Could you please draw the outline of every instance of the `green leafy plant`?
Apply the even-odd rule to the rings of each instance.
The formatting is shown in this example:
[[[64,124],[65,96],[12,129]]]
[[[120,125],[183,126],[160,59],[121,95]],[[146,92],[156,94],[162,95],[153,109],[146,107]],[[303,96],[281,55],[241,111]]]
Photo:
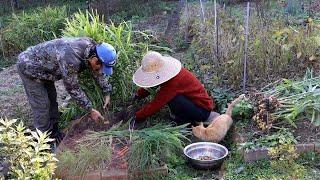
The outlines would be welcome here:
[[[103,132],[93,132],[86,137],[86,141],[94,141],[108,137],[118,138],[123,139],[123,138],[128,140],[131,142],[130,147],[130,151],[128,159],[129,166],[129,170],[132,171],[138,170],[143,171],[159,166],[159,162],[166,162],[170,156],[179,153],[183,146],[183,141],[188,140],[186,136],[190,134],[190,131],[185,129],[188,124],[174,127],[170,125],[159,124],[157,125],[139,130],[135,130],[131,131],[127,129],[125,130],[111,130]]]
[[[282,179],[283,178],[293,177],[295,179],[300,179],[306,176],[306,168],[299,164],[297,164],[295,160],[298,158],[298,154],[296,151],[296,146],[295,148],[296,141],[292,140],[292,136],[289,138],[281,138],[280,136],[279,140],[275,146],[269,148],[268,150],[268,154],[271,159],[270,163],[272,168],[286,175],[282,175]],[[287,175],[290,174],[290,176]]]
[[[254,120],[258,122],[260,127],[264,130],[272,128],[272,123],[278,120],[279,121],[284,120],[289,123],[296,128],[295,121],[300,118],[307,118],[316,126],[320,126],[320,92],[318,86],[320,82],[320,77],[313,77],[312,72],[308,71],[302,80],[293,81],[286,79],[270,86],[269,88],[263,89],[261,94],[256,94],[254,98],[255,98],[256,107],[258,107],[258,111],[254,118]],[[268,119],[262,117],[269,112]]]
[[[3,159],[9,163],[9,177],[16,179],[51,179],[53,175],[56,168],[56,162],[58,161],[53,153],[50,153],[50,147],[49,143],[54,140],[49,138],[47,133],[43,133],[39,130],[33,131],[27,130],[21,121],[17,126],[16,124],[17,120],[15,119],[10,120],[6,119],[0,119],[0,156],[5,158]]]
[[[233,119],[247,119],[247,120],[252,118],[254,113],[253,109],[253,105],[248,101],[243,100],[241,101],[235,105],[233,109],[232,114]]]
[[[58,125],[59,129],[62,130],[68,127],[73,119],[77,116],[81,116],[85,114],[85,111],[78,106],[74,103],[69,103],[67,107],[60,107],[58,111],[62,113],[59,120]]]
[[[2,29],[0,29],[0,35],[2,38],[2,46],[3,46],[1,54],[5,54],[7,57],[26,49],[28,47],[53,38],[61,35],[61,30],[64,26],[65,20],[67,17],[67,12],[66,7],[52,7],[40,8],[28,13],[24,12],[17,14],[13,14],[13,16],[8,20],[8,24]]]
[[[214,98],[214,103],[215,101],[216,108],[218,112],[223,113],[226,111],[228,103],[232,101],[235,96],[236,95],[229,90],[227,89],[218,88],[214,88],[211,93]]]
[[[276,147],[280,144],[296,144],[297,142],[294,137],[292,133],[287,129],[282,129],[270,135],[261,137],[260,138],[256,138],[247,142],[243,143],[240,145],[241,149],[245,149],[247,151],[254,149],[265,148],[272,148]]]
[[[242,180],[253,179],[312,179],[317,178],[319,174],[312,169],[308,168],[302,163],[298,160],[291,164],[286,164],[283,162],[277,160],[278,164],[273,164],[273,166],[269,160],[261,160],[251,163],[245,163],[240,152],[232,151],[230,155],[230,158],[226,160],[224,164],[226,170],[224,178],[227,179],[238,179]]]

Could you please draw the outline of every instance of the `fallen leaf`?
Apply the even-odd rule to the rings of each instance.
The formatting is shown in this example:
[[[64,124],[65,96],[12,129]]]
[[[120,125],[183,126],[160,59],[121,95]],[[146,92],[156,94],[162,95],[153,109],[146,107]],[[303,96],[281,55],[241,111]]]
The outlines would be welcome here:
[[[299,51],[297,54],[297,59],[299,59],[302,55],[301,51],[300,53]]]
[[[206,70],[211,68],[213,66],[205,65],[201,65],[200,68],[202,71]]]
[[[229,60],[231,61],[227,61],[227,64],[233,64],[234,62],[234,60]]]
[[[309,56],[309,60],[312,61],[316,60],[316,58],[313,54],[310,58]]]
[[[232,40],[232,43],[236,42],[236,38],[235,36]]]

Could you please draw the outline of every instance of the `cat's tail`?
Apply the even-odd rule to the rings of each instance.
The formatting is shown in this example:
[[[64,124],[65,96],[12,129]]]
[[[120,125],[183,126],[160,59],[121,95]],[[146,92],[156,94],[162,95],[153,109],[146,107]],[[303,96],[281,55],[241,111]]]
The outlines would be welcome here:
[[[241,95],[235,99],[229,104],[228,103],[228,107],[225,114],[226,114],[230,116],[232,116],[232,112],[234,105],[245,98],[245,94],[243,94]]]

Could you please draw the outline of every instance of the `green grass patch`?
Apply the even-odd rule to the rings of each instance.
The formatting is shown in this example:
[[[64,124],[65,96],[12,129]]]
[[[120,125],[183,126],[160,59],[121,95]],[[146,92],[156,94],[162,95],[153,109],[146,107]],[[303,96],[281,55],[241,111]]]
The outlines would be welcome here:
[[[299,179],[317,179],[320,174],[319,164],[320,160],[320,155],[313,152],[309,153],[303,154],[296,160],[291,163],[284,161],[279,160],[275,161],[262,160],[252,163],[245,163],[242,157],[239,152],[232,151],[229,158],[225,164],[226,170],[225,179],[249,180],[252,179],[290,179],[291,177],[295,177]]]

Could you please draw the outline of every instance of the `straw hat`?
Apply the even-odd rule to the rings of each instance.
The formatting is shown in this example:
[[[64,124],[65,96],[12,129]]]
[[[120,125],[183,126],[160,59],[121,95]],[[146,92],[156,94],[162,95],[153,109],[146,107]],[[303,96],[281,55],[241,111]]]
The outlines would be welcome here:
[[[148,51],[146,55],[143,58],[141,63],[141,67],[134,73],[133,77],[133,81],[137,86],[146,88],[151,87],[153,87],[161,84],[169,80],[177,75],[180,71],[182,66],[179,60],[176,59],[171,57],[163,56],[160,53],[152,51]]]

